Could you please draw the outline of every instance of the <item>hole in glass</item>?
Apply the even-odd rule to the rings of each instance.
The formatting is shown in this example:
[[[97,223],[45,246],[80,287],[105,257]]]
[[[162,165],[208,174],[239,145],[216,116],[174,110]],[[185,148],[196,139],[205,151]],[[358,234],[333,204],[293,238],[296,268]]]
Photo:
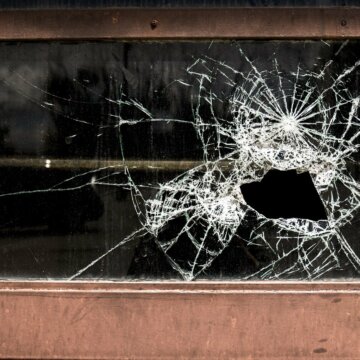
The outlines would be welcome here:
[[[273,169],[268,172],[260,182],[254,182],[242,185],[241,190],[247,204],[263,215],[269,218],[299,218],[317,221],[327,219],[324,207],[317,191],[308,172],[304,172],[299,175],[296,170],[282,171]]]

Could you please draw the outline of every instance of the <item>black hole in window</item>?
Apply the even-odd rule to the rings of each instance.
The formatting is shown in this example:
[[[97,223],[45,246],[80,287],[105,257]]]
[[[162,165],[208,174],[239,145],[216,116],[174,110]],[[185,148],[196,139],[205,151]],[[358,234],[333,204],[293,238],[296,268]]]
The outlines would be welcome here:
[[[323,204],[308,172],[299,174],[294,170],[284,171],[274,170],[270,170],[260,182],[255,182],[242,185],[241,188],[244,198],[247,204],[263,215],[269,218],[302,218],[316,221],[327,219]]]

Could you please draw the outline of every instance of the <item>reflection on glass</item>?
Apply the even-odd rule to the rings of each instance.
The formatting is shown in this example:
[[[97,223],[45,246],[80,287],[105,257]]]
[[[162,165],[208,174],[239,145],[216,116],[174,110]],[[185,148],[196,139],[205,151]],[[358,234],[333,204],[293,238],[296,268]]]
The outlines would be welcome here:
[[[359,138],[359,41],[251,41],[225,42],[109,42],[63,43],[1,43],[0,51],[0,272],[2,278],[80,279],[309,279],[357,276],[360,265],[357,217],[360,197],[358,164]]]

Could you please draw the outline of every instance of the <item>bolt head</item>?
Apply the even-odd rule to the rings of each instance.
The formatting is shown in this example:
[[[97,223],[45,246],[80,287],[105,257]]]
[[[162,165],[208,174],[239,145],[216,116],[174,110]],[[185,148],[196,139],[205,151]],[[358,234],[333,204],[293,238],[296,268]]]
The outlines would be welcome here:
[[[153,19],[150,24],[152,30],[153,30],[158,26],[159,22],[158,20],[154,19]]]

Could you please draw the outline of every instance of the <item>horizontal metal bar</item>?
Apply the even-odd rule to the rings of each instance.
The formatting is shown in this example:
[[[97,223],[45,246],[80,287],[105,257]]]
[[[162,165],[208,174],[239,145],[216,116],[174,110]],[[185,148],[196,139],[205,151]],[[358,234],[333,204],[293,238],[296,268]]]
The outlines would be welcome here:
[[[356,280],[352,281],[347,280],[331,281],[226,281],[197,281],[191,282],[169,281],[152,281],[147,282],[135,281],[131,282],[125,281],[119,282],[103,281],[99,282],[95,281],[20,281],[0,281],[0,293],[15,292],[23,293],[28,291],[28,293],[41,291],[56,292],[60,291],[72,293],[83,292],[105,293],[150,292],[162,292],[166,293],[177,292],[209,292],[209,291],[222,293],[225,292],[286,292],[345,292],[352,293],[357,292],[360,296],[360,281]]]
[[[124,162],[120,160],[109,160],[87,159],[61,159],[57,158],[53,159],[49,158],[29,158],[25,157],[17,158],[11,158],[5,157],[0,159],[0,167],[38,168],[43,168],[63,170],[88,170],[104,168],[122,169],[127,168],[134,170],[181,170],[188,169],[201,164],[199,161],[168,161],[160,160],[162,161],[142,160],[128,160]]]
[[[178,9],[140,9],[130,8],[112,9],[42,10],[8,10],[0,12],[0,40],[75,40],[126,39],[124,40],[143,39],[253,39],[259,38],[270,39],[281,39],[360,38],[360,8],[341,7],[337,8],[277,8],[212,8],[200,9],[196,8]]]
[[[203,359],[263,359],[271,360],[328,358],[326,359],[360,359],[359,335],[360,331],[359,312],[360,291],[358,283],[278,283],[274,282],[250,283],[154,283],[150,284],[138,283],[127,284],[103,283],[13,283],[0,283],[0,316],[1,320],[0,335],[0,358],[83,359],[164,359],[194,358]]]
[[[65,170],[88,170],[106,168],[122,169],[127,168],[134,171],[139,170],[155,171],[160,170],[167,171],[188,170],[197,166],[200,166],[204,162],[193,160],[128,160],[124,161],[118,160],[79,159],[58,159],[21,157],[21,158],[4,157],[0,159],[0,167],[35,168],[33,169],[43,168]],[[220,166],[225,169],[229,167],[229,161],[223,161]]]
[[[40,169],[44,168],[56,170],[84,170],[109,169],[120,170],[126,168],[135,171],[155,171],[159,170],[166,171],[185,171],[206,164],[202,161],[198,160],[124,160],[126,161],[112,159],[108,160],[94,159],[82,159],[70,158],[66,159],[58,158],[44,158],[22,157],[0,157],[0,168],[6,167],[21,168],[27,168]],[[223,170],[230,170],[233,166],[233,161],[225,160],[221,160],[216,164]],[[354,165],[352,161],[348,163]]]

